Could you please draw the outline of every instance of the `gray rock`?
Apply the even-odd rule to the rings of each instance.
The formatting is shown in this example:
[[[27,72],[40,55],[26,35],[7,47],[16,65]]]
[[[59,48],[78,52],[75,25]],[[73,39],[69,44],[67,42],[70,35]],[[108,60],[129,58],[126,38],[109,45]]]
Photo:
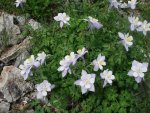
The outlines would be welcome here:
[[[28,22],[31,27],[35,30],[39,29],[40,27],[41,29],[41,24],[40,23],[35,21],[36,20],[30,19],[29,22]]]
[[[24,113],[34,113],[34,110],[32,108],[31,110],[28,110]]]
[[[19,65],[23,63],[29,56],[30,55],[28,51],[26,50],[24,51],[17,57],[14,65],[15,67],[19,67]]]
[[[15,45],[8,49],[3,52],[0,56],[0,61],[6,64],[10,61],[17,58],[20,54],[26,51],[28,51],[26,50],[30,48],[30,39],[33,37],[27,37],[23,42],[17,45]]]
[[[1,102],[0,103],[0,113],[9,113],[10,105],[11,104],[3,101]]]
[[[32,91],[33,89],[33,84],[25,81],[24,82],[23,78],[20,73],[21,73],[21,70],[13,66],[5,66],[3,69],[3,70],[0,77],[0,92],[2,92],[2,95],[3,93],[5,99],[9,102],[14,102],[25,95],[26,94]]]
[[[2,92],[0,92],[0,104],[2,100],[3,101],[4,100],[4,96]]]
[[[0,18],[0,49],[1,47],[0,51],[2,51],[6,46],[10,45],[14,45],[21,41],[24,37],[21,35],[21,32],[19,26],[15,25],[14,22],[15,24],[14,20],[15,16],[14,15],[10,15],[6,13],[2,12],[4,13],[1,13]]]
[[[19,23],[19,25],[25,25],[26,19],[24,16],[16,16],[16,18]]]

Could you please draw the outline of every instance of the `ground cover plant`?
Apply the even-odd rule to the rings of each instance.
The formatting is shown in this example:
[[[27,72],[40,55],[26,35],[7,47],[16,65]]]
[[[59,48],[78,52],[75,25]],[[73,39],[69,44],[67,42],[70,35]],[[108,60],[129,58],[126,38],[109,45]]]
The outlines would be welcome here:
[[[25,15],[27,12],[32,17],[43,23],[43,27],[35,31],[31,29],[28,33],[33,37],[32,42],[32,47],[31,54],[35,56],[27,59],[21,67],[24,79],[31,81],[35,84],[38,94],[38,99],[32,100],[29,104],[35,111],[37,113],[52,113],[50,112],[65,113],[69,112],[74,113],[146,113],[150,111],[149,104],[150,106],[149,89],[150,71],[148,64],[150,61],[150,25],[147,31],[140,28],[145,20],[150,23],[150,2],[139,0],[135,7],[127,7],[123,8],[119,5],[115,5],[120,3],[118,2],[111,3],[107,0],[80,0],[76,1],[50,0],[37,0],[39,1],[31,0],[26,0],[22,7],[15,7],[15,1],[2,0],[0,3],[2,10],[12,13]],[[134,16],[139,18],[138,23],[133,26],[131,20]],[[41,104],[40,99],[44,97],[48,101],[45,105]],[[61,20],[62,15],[64,16],[63,21]],[[32,73],[34,76],[27,76]],[[126,0],[123,2],[128,3],[128,1]],[[6,7],[2,7],[4,3]],[[59,13],[66,13],[64,14],[58,14]],[[29,66],[28,70],[25,69]]]

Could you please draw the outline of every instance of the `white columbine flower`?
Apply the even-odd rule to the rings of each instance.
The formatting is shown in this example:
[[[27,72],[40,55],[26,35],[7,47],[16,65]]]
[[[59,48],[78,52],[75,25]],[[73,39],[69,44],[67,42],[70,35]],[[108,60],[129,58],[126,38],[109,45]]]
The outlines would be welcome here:
[[[129,76],[131,76],[135,77],[136,82],[139,83],[143,80],[144,80],[144,72],[147,72],[148,64],[149,63],[144,62],[146,63],[141,63],[135,60],[132,62],[132,66],[131,69],[128,73]]]
[[[139,22],[139,18],[134,16],[132,17],[133,16],[129,17],[128,18],[129,22],[131,23],[130,27],[131,31],[134,31],[136,29],[137,31],[137,29],[142,23],[140,20]]]
[[[124,34],[120,32],[118,32],[119,37],[121,38],[121,42],[124,46],[126,50],[127,51],[128,51],[128,47],[130,47],[134,44],[133,43],[132,40],[133,42],[133,37],[131,35],[130,37],[128,33],[126,34]]]
[[[89,15],[88,19],[84,19],[86,22],[87,20],[89,24],[89,28],[92,29],[94,28],[99,29],[103,26],[99,21],[98,23],[98,20],[90,16]]]
[[[136,30],[141,31],[142,31],[145,36],[146,36],[148,30],[149,32],[150,30],[150,23],[149,23],[145,20],[146,21],[142,22],[141,26]]]
[[[73,65],[75,65],[76,61],[77,61],[78,55],[73,52],[71,52],[70,55],[66,55],[65,58],[65,60],[69,63]]]
[[[46,80],[45,80],[41,83],[36,85],[37,93],[37,99],[42,99],[47,96],[47,92],[49,92],[56,86],[51,84]]]
[[[36,67],[36,68],[40,66],[40,62],[35,60],[35,59],[34,55],[31,55],[30,58],[26,59],[24,62],[24,64],[19,66],[19,67],[21,70],[21,75],[23,76],[24,80],[25,80],[29,77],[27,76],[32,74],[31,71],[32,67]]]
[[[46,56],[45,52],[40,53],[36,54],[39,56],[35,59],[40,62],[41,66],[43,64],[46,58]]]
[[[132,1],[128,1],[128,6],[132,8],[130,9],[135,9],[137,2],[137,0],[130,0]]]
[[[94,83],[95,81],[95,74],[86,74],[88,73],[84,70],[82,70],[82,74],[81,79],[80,79],[74,82],[76,83],[73,84],[81,86],[82,95],[83,94],[84,94],[88,91],[96,92],[95,91]]]
[[[95,59],[92,63],[94,66],[94,71],[98,71],[98,69],[103,70],[103,66],[107,65],[106,64],[105,60],[105,56],[102,56],[100,53],[97,58],[98,59]]]
[[[62,77],[64,77],[68,74],[67,73],[71,74],[71,70],[69,66],[70,66],[70,63],[64,59],[63,58],[60,62],[60,66],[57,70],[61,72],[62,72]]]
[[[110,4],[110,7],[114,7],[118,9],[118,8],[120,4],[117,0],[109,0]]]
[[[108,82],[111,86],[112,84],[112,80],[116,79],[115,78],[115,77],[116,76],[112,75],[112,71],[110,71],[107,69],[108,70],[104,70],[100,75],[103,80],[104,78],[104,82],[103,87],[105,87]]]
[[[36,60],[35,59],[34,55],[31,55],[30,58],[29,58],[25,60],[25,64],[27,64],[31,66],[32,67],[36,67],[36,68],[40,66],[40,62]]]
[[[57,70],[61,72],[62,72],[62,77],[64,77],[68,74],[67,73],[71,74],[71,70],[69,66],[72,64],[73,65],[75,65],[76,62],[78,57],[77,54],[76,54],[73,52],[71,52],[70,55],[66,55],[65,58],[60,61],[60,66]]]
[[[71,25],[67,22],[70,20],[70,17],[65,14],[67,13],[58,13],[58,15],[53,18],[57,21],[60,21],[60,27],[62,28],[64,24],[66,24]]]
[[[27,0],[16,0],[15,3],[16,7],[17,7],[21,6],[22,8],[23,3],[27,2],[25,1]]]
[[[78,50],[77,52],[78,54],[78,58],[82,57],[80,58],[84,59],[84,55],[89,52],[85,49],[85,47],[83,47],[83,48]]]
[[[19,67],[21,70],[21,75],[24,79],[25,81],[31,73],[31,70],[32,66],[28,64],[27,65],[24,61],[24,65],[20,65]]]

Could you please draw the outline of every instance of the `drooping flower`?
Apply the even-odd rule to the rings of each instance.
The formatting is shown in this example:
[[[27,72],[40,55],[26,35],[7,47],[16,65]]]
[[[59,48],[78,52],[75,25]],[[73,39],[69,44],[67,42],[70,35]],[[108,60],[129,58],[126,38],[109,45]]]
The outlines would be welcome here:
[[[118,8],[120,4],[121,3],[116,0],[109,0],[111,9],[113,7],[114,7],[118,9]]]
[[[128,5],[131,9],[135,9],[136,8],[137,0],[130,0],[132,1],[128,1]]]
[[[15,3],[16,7],[22,6],[21,7],[24,5],[22,4],[26,2],[26,0],[16,0]]]
[[[138,31],[142,31],[145,36],[146,36],[147,32],[150,31],[150,23],[149,23],[145,20],[146,21],[142,22],[141,26],[136,30]]]
[[[27,65],[24,61],[24,65],[20,65],[19,68],[20,70],[21,68],[21,75],[24,79],[25,81],[31,73],[31,70],[32,66],[28,64]]]
[[[66,13],[58,13],[58,15],[54,17],[55,20],[60,22],[60,27],[62,28],[64,24],[71,25],[67,22],[71,19],[70,18],[67,14],[66,16]]]
[[[124,34],[120,32],[118,32],[118,34],[121,40],[121,42],[124,46],[126,50],[127,51],[128,51],[128,47],[130,47],[134,44],[133,43],[132,40],[133,42],[133,37],[131,35],[130,37],[128,33],[126,34]]]
[[[37,93],[37,99],[42,99],[47,96],[47,92],[49,92],[56,86],[52,84],[51,84],[46,80],[45,80],[41,83],[36,85]]]
[[[33,54],[32,56],[31,54],[30,58],[26,59],[24,62],[24,64],[19,66],[19,67],[21,70],[21,74],[23,77],[25,81],[28,77],[28,76],[32,74],[31,69],[33,67],[37,67],[35,68],[39,67],[40,63],[41,62],[36,61]]]
[[[75,65],[76,61],[77,61],[78,55],[73,52],[71,52],[70,55],[66,55],[65,58],[65,60],[69,63],[73,65]]]
[[[84,70],[82,70],[82,71],[81,75],[82,73],[81,79],[80,79],[74,82],[76,83],[73,84],[81,86],[82,95],[83,94],[84,94],[88,91],[90,91],[95,92],[95,88],[94,84],[95,80],[95,74],[89,74]]]
[[[98,71],[98,69],[103,70],[103,66],[107,65],[106,64],[105,60],[105,56],[102,56],[100,53],[97,58],[98,59],[95,59],[92,63],[94,66],[94,71]]]
[[[77,52],[78,54],[78,58],[80,58],[84,59],[84,55],[89,52],[85,49],[85,47],[83,47],[83,48],[78,50]]]
[[[144,80],[144,72],[147,72],[148,64],[147,62],[141,63],[135,60],[132,62],[132,66],[131,69],[128,73],[129,76],[131,76],[135,77],[136,82],[139,83],[143,80]]]
[[[112,75],[112,71],[110,71],[107,69],[108,70],[104,70],[100,75],[101,78],[104,79],[103,87],[105,87],[108,82],[110,85],[112,85],[112,80],[116,79],[115,78],[115,77],[116,76]]]
[[[39,56],[35,59],[40,62],[41,66],[43,64],[46,58],[46,56],[45,52],[40,53],[36,54]]]
[[[73,52],[71,52],[70,55],[66,55],[64,59],[61,60],[59,64],[60,64],[60,66],[57,70],[61,72],[62,72],[62,77],[64,77],[68,74],[67,73],[71,74],[70,64],[71,65],[75,65],[76,62],[78,58],[77,54],[76,54]]]
[[[131,31],[134,31],[136,28],[136,31],[138,27],[141,26],[142,22],[138,20],[140,19],[139,18],[134,16],[130,16],[132,17],[128,17],[129,22],[131,23],[130,27]]]
[[[40,66],[40,62],[39,62],[35,59],[34,55],[32,55],[27,59],[25,60],[25,64],[27,64],[31,66],[32,67],[36,67],[36,68]]]
[[[70,63],[64,59],[63,58],[60,62],[60,66],[57,70],[61,72],[62,72],[62,77],[64,77],[68,74],[67,73],[71,74],[71,70],[69,66],[70,66]]]
[[[90,16],[86,19],[83,20],[88,21],[89,25],[89,27],[92,31],[93,28],[99,29],[104,26],[99,22],[98,21],[98,20]]]

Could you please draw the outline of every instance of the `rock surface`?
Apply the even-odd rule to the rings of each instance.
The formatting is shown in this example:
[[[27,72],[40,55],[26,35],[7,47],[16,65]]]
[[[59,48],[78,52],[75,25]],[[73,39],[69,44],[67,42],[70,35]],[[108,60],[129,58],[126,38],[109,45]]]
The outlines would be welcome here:
[[[4,51],[0,56],[0,61],[6,64],[10,61],[17,58],[18,56],[23,54],[24,56],[23,55],[24,59],[26,57],[24,53],[26,51],[28,51],[26,50],[30,48],[30,41],[31,37],[29,37],[27,38],[21,43],[17,45],[15,45]],[[20,64],[15,64],[18,65]]]
[[[5,66],[3,69],[3,70],[0,77],[0,91],[4,96],[5,99],[9,102],[14,102],[20,98],[22,97],[29,92],[33,90],[33,84],[30,83],[23,80],[23,78],[20,74],[20,69],[17,68],[13,66]]]
[[[34,113],[34,110],[32,108],[31,110],[28,110],[24,113]]]
[[[39,29],[40,27],[41,29],[41,24],[40,23],[35,21],[36,20],[30,19],[29,21],[29,25],[35,30]]]
[[[0,103],[0,113],[9,113],[10,105],[10,103],[2,101]]]
[[[6,47],[4,46],[13,45],[14,45],[18,43],[18,42],[24,38],[21,34],[21,31],[18,25],[15,25],[14,19],[15,17],[14,15],[10,15],[6,13],[2,12],[4,13],[1,13],[0,18],[0,49],[1,47],[0,52]]]

